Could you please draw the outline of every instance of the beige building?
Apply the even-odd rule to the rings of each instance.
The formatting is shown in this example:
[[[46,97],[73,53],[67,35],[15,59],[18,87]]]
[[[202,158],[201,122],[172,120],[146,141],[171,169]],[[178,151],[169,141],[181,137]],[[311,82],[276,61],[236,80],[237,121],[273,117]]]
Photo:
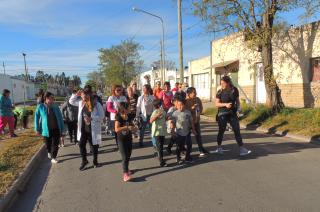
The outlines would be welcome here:
[[[277,81],[281,90],[283,100],[286,106],[293,107],[320,107],[320,22],[316,22],[286,31],[277,34],[273,41],[273,51],[274,73]],[[266,95],[261,57],[259,52],[250,50],[245,44],[244,37],[240,32],[211,42],[211,56],[189,62],[190,74],[192,86],[200,88],[200,91],[204,86],[206,91],[202,98],[213,100],[220,83],[220,77],[226,74],[231,76],[235,85],[239,88],[240,92],[241,98],[254,103],[266,103]],[[208,78],[204,81],[199,79],[204,76]],[[210,86],[206,86],[208,81],[211,86],[210,92]]]

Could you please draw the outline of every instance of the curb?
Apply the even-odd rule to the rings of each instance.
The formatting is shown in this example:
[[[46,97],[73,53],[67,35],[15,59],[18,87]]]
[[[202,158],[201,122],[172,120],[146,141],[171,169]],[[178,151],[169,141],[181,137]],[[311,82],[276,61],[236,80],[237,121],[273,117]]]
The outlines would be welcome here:
[[[19,195],[19,193],[23,192],[25,189],[28,182],[31,177],[34,170],[35,170],[46,155],[46,149],[44,144],[36,153],[27,164],[25,168],[22,171],[9,189],[6,193],[0,200],[0,212],[4,212],[8,210],[12,205]]]
[[[320,144],[320,138],[315,138],[307,136],[303,136],[294,134],[288,133],[284,131],[280,131],[270,132],[270,130],[262,127],[257,127],[259,128],[254,129],[254,131],[260,132],[262,133],[274,135],[286,137],[295,139],[309,143],[312,142],[316,142]],[[215,118],[202,115],[201,118],[203,120],[212,121],[216,122]],[[240,122],[240,126],[242,129],[253,130],[251,129],[250,129],[249,125],[241,124]]]

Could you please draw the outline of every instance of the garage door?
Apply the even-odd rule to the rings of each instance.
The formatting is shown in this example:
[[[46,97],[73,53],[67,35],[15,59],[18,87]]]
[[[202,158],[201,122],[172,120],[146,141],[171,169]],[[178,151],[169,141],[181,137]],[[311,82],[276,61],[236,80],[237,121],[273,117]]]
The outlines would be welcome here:
[[[210,99],[210,91],[209,80],[209,73],[202,73],[204,74],[200,74],[192,75],[193,85],[196,88],[198,97],[202,99]]]

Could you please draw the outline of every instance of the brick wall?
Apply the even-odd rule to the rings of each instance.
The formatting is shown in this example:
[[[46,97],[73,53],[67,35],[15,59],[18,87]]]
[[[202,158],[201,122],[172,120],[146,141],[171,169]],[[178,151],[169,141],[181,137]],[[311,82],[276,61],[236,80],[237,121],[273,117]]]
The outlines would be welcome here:
[[[282,98],[286,106],[291,107],[301,108],[304,107],[320,107],[320,83],[318,82],[319,83],[291,84],[279,84],[279,86],[281,90]],[[245,93],[249,99],[253,102],[255,102],[255,97],[256,95],[255,90],[255,86],[245,86],[241,87],[244,92],[240,92],[240,99],[245,99],[245,97],[244,93]]]

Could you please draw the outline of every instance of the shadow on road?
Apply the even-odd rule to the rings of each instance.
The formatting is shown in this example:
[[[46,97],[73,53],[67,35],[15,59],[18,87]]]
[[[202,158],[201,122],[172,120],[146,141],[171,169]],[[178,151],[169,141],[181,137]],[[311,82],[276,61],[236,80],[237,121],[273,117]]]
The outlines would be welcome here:
[[[34,172],[31,179],[28,183],[24,192],[20,193],[19,196],[9,211],[12,212],[20,212],[33,211],[37,203],[38,199],[38,198],[41,194],[45,186],[50,172],[51,166],[51,164],[49,160],[44,160],[37,170]]]
[[[234,160],[239,161],[256,159],[262,157],[278,154],[290,154],[300,152],[305,149],[320,148],[320,146],[315,144],[309,143],[287,142],[272,141],[268,142],[254,142],[248,141],[245,146],[252,151],[252,154],[245,157],[239,157],[239,149],[236,143],[232,144],[229,143],[222,146],[226,150],[224,155],[220,155],[212,153],[203,158],[199,158],[197,155],[198,148],[193,139],[193,150],[192,148],[193,158],[195,159],[194,163],[190,164],[176,165],[175,163],[169,164],[168,168],[148,174],[134,178],[131,182],[141,182],[145,181],[149,178],[155,176],[167,173],[172,172],[191,167],[207,163],[213,163],[217,161]],[[267,134],[245,133],[242,134],[245,139],[249,139],[274,137],[274,136]],[[210,135],[204,135],[203,137],[204,143],[211,143],[215,145],[211,146],[206,145],[209,151],[214,151],[216,147],[216,143],[210,142],[214,136]],[[139,172],[150,170],[155,170],[159,169],[159,166],[155,166],[151,167],[148,167],[135,170]],[[229,134],[225,136],[225,141],[232,140],[234,139],[233,135]]]

